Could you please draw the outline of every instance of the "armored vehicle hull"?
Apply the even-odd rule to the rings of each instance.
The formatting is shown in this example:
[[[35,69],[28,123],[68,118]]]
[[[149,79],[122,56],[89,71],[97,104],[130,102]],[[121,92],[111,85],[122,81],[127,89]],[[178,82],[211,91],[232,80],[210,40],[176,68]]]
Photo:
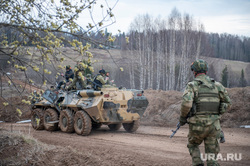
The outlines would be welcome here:
[[[133,132],[137,130],[140,124],[140,119],[147,107],[148,101],[141,90],[118,90],[118,88],[102,88],[101,91],[86,90],[63,92],[55,92],[48,90],[45,91],[41,100],[34,103],[32,109],[31,122],[34,129],[39,130],[45,129],[51,131],[60,129],[64,132],[75,132],[80,135],[89,135],[93,129],[97,129],[106,124],[112,130],[119,130],[122,125],[127,132]]]

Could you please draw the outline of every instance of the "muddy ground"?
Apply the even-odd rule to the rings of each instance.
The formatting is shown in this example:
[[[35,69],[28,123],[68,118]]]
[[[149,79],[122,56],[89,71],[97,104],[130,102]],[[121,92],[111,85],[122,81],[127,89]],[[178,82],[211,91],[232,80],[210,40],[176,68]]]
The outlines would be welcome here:
[[[33,130],[30,124],[13,124],[5,123],[1,123],[0,138],[0,165],[47,165],[51,166],[68,165],[81,165],[124,166],[191,166],[191,159],[188,150],[186,147],[188,130],[187,126],[182,127],[172,139],[169,138],[172,128],[166,127],[141,126],[134,134],[128,133],[121,129],[116,132],[112,132],[105,126],[96,131],[94,131],[88,136],[80,136],[74,133],[67,134],[60,131],[50,132],[43,130],[39,131]],[[249,129],[237,128],[224,128],[226,139],[226,143],[220,144],[222,157],[226,158],[228,154],[237,154],[236,159],[242,159],[239,161],[218,161],[222,166],[246,166],[250,164],[250,134]],[[201,145],[201,151],[204,152],[204,145]],[[12,132],[6,132],[6,130],[12,130]]]

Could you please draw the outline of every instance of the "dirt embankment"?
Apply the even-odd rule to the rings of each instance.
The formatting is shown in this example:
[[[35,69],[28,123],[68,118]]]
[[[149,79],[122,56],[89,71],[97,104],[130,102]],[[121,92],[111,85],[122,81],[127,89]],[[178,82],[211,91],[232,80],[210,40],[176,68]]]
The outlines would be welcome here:
[[[169,126],[175,125],[178,121],[180,110],[182,95],[182,93],[177,91],[146,90],[145,95],[149,101],[149,105],[144,114],[142,118],[142,123],[145,125]],[[235,88],[227,89],[232,102],[232,106],[230,110],[222,116],[221,122],[223,127],[238,127],[241,125],[250,125],[250,87],[245,87],[243,88]]]
[[[221,123],[222,121],[222,126],[227,127],[238,127],[241,125],[250,125],[250,87],[245,87],[243,88],[234,88],[228,89],[228,91],[230,98],[232,102],[232,106],[230,110],[222,116]]]
[[[23,99],[26,100],[28,99],[27,96],[17,96],[13,97],[9,97],[7,101],[9,104],[6,106],[3,105],[4,102],[6,102],[6,100],[0,97],[0,121],[11,122],[15,122],[20,120],[29,119],[30,119],[30,115],[31,111],[30,110],[31,106],[26,104],[22,102]],[[17,112],[17,108],[21,110],[22,114],[21,115]]]
[[[176,124],[178,120],[182,96],[182,92],[174,91],[151,90],[146,90],[144,94],[147,98],[149,102],[149,104],[142,118],[142,124],[146,125],[150,125],[165,126],[171,125],[171,126]]]
[[[78,152],[78,151],[68,145],[65,147],[58,146],[46,144],[39,141],[33,137],[29,135],[21,133],[11,132],[6,131],[0,129],[0,140],[1,144],[0,149],[0,165],[44,165],[53,166],[58,165],[56,166],[63,165],[79,165],[80,162],[82,166],[83,165],[101,165],[101,161],[97,158],[91,155],[91,153],[87,151]]]

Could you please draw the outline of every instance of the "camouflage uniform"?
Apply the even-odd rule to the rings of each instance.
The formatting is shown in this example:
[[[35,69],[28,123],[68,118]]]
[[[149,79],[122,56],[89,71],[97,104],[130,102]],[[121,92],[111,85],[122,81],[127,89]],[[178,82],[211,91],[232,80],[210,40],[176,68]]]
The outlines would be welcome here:
[[[76,86],[76,84],[78,81],[81,86],[81,89],[86,89],[87,83],[87,81],[85,77],[84,76],[85,73],[84,68],[82,63],[81,63],[77,66],[79,67],[75,69],[74,78],[72,82],[68,88],[69,89],[73,89],[71,88],[76,87],[77,90],[79,90]]]
[[[217,140],[220,136],[221,129],[220,124],[220,118],[223,113],[231,106],[231,102],[227,92],[223,85],[211,79],[203,73],[201,73],[196,75],[194,81],[188,83],[184,92],[183,97],[181,108],[180,122],[183,126],[187,121],[189,124],[188,145],[187,146],[189,150],[192,160],[193,166],[203,165],[203,161],[201,160],[200,155],[199,145],[204,141],[206,154],[215,154],[215,159],[220,150],[219,145]],[[207,163],[208,166],[215,166],[220,165],[214,160],[208,160]]]
[[[107,79],[106,81],[105,79],[102,75],[98,74],[96,77],[96,80],[101,81],[99,82],[103,85],[107,83]]]
[[[92,85],[93,78],[92,80],[91,74],[87,74],[86,77],[87,81],[87,85]]]
[[[94,89],[100,90],[100,89],[102,86],[103,85],[107,84],[107,79],[104,78],[105,72],[106,74],[105,69],[104,71],[103,69],[98,72],[101,73],[97,75],[94,79],[94,83],[97,85],[99,85]]]

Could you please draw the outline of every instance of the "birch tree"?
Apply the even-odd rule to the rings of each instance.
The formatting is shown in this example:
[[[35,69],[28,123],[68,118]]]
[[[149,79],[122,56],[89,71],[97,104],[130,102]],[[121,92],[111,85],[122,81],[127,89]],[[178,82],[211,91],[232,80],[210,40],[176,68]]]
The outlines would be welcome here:
[[[175,66],[176,58],[175,60],[176,54],[176,33],[178,26],[178,22],[181,20],[179,11],[175,8],[174,8],[171,13],[168,20],[169,24],[170,36],[170,50],[169,55],[170,55],[168,64],[169,70],[169,89],[172,90],[175,88]]]
[[[139,67],[140,88],[151,88],[169,90],[183,90],[191,74],[189,69],[190,63],[200,56],[203,55],[210,55],[209,47],[207,45],[206,39],[203,32],[203,25],[201,24],[196,25],[195,20],[188,14],[181,15],[175,7],[166,21],[158,18],[153,20],[149,15],[138,16],[133,25],[134,29],[131,29],[131,32],[137,30],[139,35],[135,41],[138,46],[136,50],[140,55],[137,60]]]

